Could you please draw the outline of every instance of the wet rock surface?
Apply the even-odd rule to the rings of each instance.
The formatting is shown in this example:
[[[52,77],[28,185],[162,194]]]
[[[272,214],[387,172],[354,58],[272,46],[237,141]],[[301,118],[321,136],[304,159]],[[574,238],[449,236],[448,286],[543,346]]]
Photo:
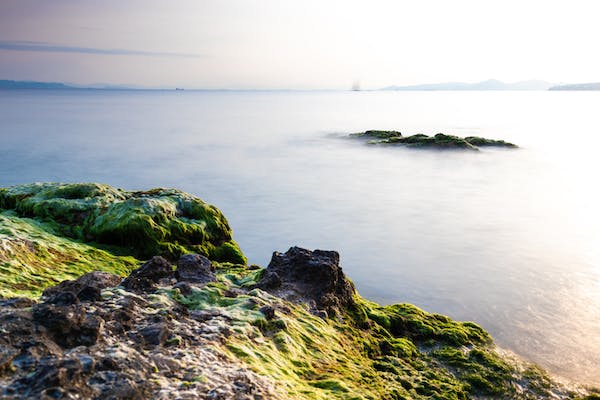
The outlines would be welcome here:
[[[216,277],[212,263],[208,258],[198,254],[185,254],[177,261],[177,268],[175,272],[175,276],[178,281],[181,281],[197,283],[206,283],[216,281]]]
[[[130,290],[141,292],[156,290],[160,282],[164,280],[166,281],[174,276],[173,267],[167,260],[160,256],[155,256],[140,267],[132,272],[122,283],[122,286]]]
[[[0,299],[0,399],[11,399],[256,399],[279,398],[272,394],[273,383],[251,371],[218,349],[230,331],[227,322],[229,317],[216,310],[199,318],[169,296],[155,292],[161,287],[168,289],[175,283],[173,267],[162,257],[154,257],[121,282],[115,275],[98,272],[88,273],[76,280],[67,281],[46,290],[40,302],[23,299]],[[214,280],[214,273],[202,258],[191,255],[179,262],[179,276],[194,282],[205,282],[208,276]]]
[[[121,278],[117,275],[105,272],[97,271],[87,273],[75,280],[67,280],[62,282],[56,286],[50,287],[44,290],[42,295],[47,298],[51,298],[63,293],[72,293],[80,301],[96,301],[101,299],[100,293],[102,289],[116,286],[121,282]]]
[[[284,253],[275,252],[262,278],[258,283],[258,287],[279,297],[296,302],[305,302],[312,305],[315,312],[320,312],[324,311],[329,314],[343,308],[354,305],[354,298],[355,290],[351,282],[345,277],[339,264],[339,254],[334,251],[315,250],[311,251],[297,247],[293,247]]]

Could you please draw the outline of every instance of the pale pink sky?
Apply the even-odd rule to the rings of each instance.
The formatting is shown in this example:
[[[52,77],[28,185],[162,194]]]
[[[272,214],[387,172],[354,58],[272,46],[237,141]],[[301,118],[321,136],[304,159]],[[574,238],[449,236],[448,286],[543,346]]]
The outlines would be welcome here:
[[[135,0],[126,1],[2,0],[0,4],[0,79],[127,84],[150,86],[213,88],[348,88],[358,79],[365,89],[390,85],[458,81],[473,82],[493,78],[511,82],[535,78],[555,82],[600,81],[600,56],[596,42],[600,34],[597,1],[477,1],[469,0],[379,1],[199,0],[177,1]]]

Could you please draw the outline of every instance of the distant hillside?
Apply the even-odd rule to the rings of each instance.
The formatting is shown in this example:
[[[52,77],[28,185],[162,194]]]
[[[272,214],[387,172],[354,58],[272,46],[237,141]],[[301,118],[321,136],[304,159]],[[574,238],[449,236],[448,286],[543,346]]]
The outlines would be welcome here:
[[[491,90],[548,90],[553,84],[544,81],[534,80],[523,81],[512,83],[507,83],[493,79],[488,80],[476,83],[453,82],[445,83],[427,84],[404,86],[391,86],[383,88],[380,90],[401,91],[417,91],[464,90],[480,91]]]
[[[591,83],[573,84],[559,85],[551,87],[547,90],[560,91],[591,91],[600,90],[600,82],[595,83]]]
[[[95,84],[77,84],[53,82],[24,81],[4,80],[0,80],[0,89],[48,89],[59,90],[66,89],[70,90],[83,89],[117,90],[145,90],[147,89],[131,85],[119,85],[99,83]]]
[[[0,80],[0,89],[75,89],[74,87],[66,85],[65,83],[50,82],[20,81],[6,80]]]

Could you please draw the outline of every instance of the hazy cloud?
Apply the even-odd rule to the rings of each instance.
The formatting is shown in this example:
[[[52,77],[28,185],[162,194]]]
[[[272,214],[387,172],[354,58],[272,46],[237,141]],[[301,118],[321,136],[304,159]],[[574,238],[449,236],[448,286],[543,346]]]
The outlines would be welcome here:
[[[85,47],[68,46],[43,42],[21,41],[0,41],[0,50],[20,51],[43,52],[75,53],[86,54],[109,55],[141,56],[156,57],[171,57],[194,58],[201,58],[206,56],[202,54],[184,53],[157,52],[122,49],[105,49]]]

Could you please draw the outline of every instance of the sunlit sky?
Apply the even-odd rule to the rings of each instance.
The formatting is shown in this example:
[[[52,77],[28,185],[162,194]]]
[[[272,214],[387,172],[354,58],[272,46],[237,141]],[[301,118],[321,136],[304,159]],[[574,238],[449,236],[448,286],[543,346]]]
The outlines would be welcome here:
[[[600,30],[598,19],[600,4],[596,1],[474,1],[465,0],[417,1],[210,0],[167,1],[147,0],[98,1],[86,0],[1,0],[0,5],[0,79],[122,84],[156,87],[217,88],[332,88],[347,89],[357,80],[363,88],[377,88],[385,86],[457,81],[474,82],[494,78],[509,82],[536,79],[557,83],[600,82],[600,52],[597,47]]]

